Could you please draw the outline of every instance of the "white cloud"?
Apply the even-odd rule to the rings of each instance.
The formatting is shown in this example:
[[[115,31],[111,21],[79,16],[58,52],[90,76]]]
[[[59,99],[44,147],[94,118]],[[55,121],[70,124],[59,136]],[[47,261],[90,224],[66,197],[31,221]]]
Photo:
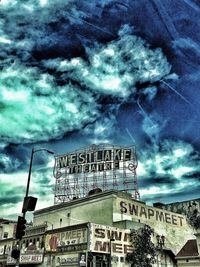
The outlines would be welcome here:
[[[63,136],[67,132],[75,130],[80,130],[86,123],[91,122],[96,118],[98,114],[97,105],[95,100],[91,93],[81,91],[78,87],[67,84],[64,86],[57,86],[52,76],[46,74],[42,74],[35,68],[26,68],[20,64],[16,63],[0,72],[0,78],[2,89],[0,93],[1,107],[0,121],[1,125],[0,133],[4,142],[21,143],[32,142],[41,140],[45,141],[54,138],[58,138]]]
[[[80,58],[74,58],[70,60],[62,59],[52,59],[43,61],[44,65],[48,68],[63,72],[63,78],[67,79],[72,78],[88,88],[92,91],[102,94],[126,98],[135,91],[134,87],[137,82],[143,83],[144,82],[148,82],[152,83],[159,80],[169,74],[171,68],[166,58],[160,49],[150,49],[148,45],[140,38],[126,32],[123,33],[123,28],[120,32],[119,38],[103,45],[98,44],[93,48],[87,48],[88,59],[89,63]],[[155,88],[152,87],[153,93],[155,96]]]

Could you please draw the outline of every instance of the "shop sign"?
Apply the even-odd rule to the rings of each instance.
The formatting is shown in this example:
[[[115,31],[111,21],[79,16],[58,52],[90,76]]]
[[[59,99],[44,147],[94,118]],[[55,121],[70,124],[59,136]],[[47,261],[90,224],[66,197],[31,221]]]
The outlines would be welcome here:
[[[66,252],[75,251],[79,251],[86,250],[87,248],[87,243],[85,244],[81,244],[71,245],[67,246],[57,247],[57,250],[55,251],[60,252]]]
[[[85,228],[81,229],[77,229],[68,231],[64,231],[59,233],[49,234],[46,237],[46,250],[49,251],[57,251],[67,247],[74,246],[82,244],[87,243],[87,229]]]
[[[105,253],[115,255],[125,256],[127,253],[131,253],[133,251],[133,247],[131,242],[130,239],[130,230],[126,229],[127,230],[103,225],[101,225],[91,223],[90,226],[89,248],[89,251],[100,253]]]
[[[42,263],[43,261],[43,254],[24,254],[20,255],[20,263],[23,264],[33,264]]]
[[[78,265],[79,259],[79,258],[78,254],[71,254],[73,255],[60,256],[56,257],[56,267],[68,266],[77,265]]]
[[[144,222],[150,221],[155,222],[159,222],[172,225],[175,226],[182,227],[186,222],[185,217],[180,214],[173,213],[166,210],[164,210],[148,206],[145,205],[135,201],[127,202],[129,201],[120,200],[122,201],[118,201],[118,205],[117,209],[118,213],[120,210],[120,214],[124,214],[130,216],[135,217],[139,219]]]
[[[21,254],[19,260],[20,264],[35,264],[42,263],[43,261],[43,254]],[[14,265],[16,262],[17,261],[10,256],[8,256],[7,259],[7,264],[10,265]]]
[[[10,256],[8,256],[7,259],[7,265],[15,265],[16,261],[15,259]]]

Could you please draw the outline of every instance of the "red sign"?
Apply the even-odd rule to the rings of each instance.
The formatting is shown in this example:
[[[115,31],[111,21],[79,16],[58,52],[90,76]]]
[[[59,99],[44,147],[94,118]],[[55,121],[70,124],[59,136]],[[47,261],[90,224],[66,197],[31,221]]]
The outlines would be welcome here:
[[[52,235],[49,241],[50,250],[52,251],[56,251],[57,245],[57,243],[58,237],[54,235]]]

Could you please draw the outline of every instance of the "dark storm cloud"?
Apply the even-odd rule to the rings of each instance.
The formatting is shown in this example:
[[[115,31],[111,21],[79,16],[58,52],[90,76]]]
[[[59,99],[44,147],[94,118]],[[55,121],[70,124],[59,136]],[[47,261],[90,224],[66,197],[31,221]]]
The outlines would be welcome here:
[[[144,188],[144,189],[148,188],[153,185],[159,186],[160,185],[165,185],[169,188],[173,188],[173,186],[177,183],[175,179],[171,177],[158,177],[158,176],[156,172],[151,172],[153,173],[148,173],[148,178],[140,178],[139,180],[139,184],[140,188]]]
[[[80,130],[89,124],[93,123],[100,117],[105,116],[100,111],[101,107],[100,98],[106,95],[117,98],[119,103],[131,95],[136,93],[136,83],[155,83],[168,75],[171,67],[161,49],[153,49],[142,39],[134,35],[131,27],[127,25],[121,27],[113,38],[105,43],[96,42],[95,46],[91,35],[93,46],[84,43],[84,52],[79,55],[75,55],[67,48],[72,47],[76,49],[80,46],[73,34],[81,31],[78,27],[73,28],[73,33],[68,29],[75,24],[84,24],[83,18],[87,16],[81,9],[76,8],[80,1],[59,1],[53,2],[49,0],[45,3],[37,1],[21,2],[17,1],[3,6],[1,23],[3,27],[1,43],[2,49],[1,62],[2,70],[0,78],[2,86],[0,97],[2,111],[0,121],[3,126],[0,131],[3,143],[33,143],[37,141],[46,141],[61,138],[67,133]],[[152,92],[148,99],[152,99],[155,94],[155,86]],[[57,54],[50,51],[60,51],[64,53]],[[86,0],[82,6],[87,10]],[[64,43],[66,47],[61,48]],[[7,60],[8,56],[11,61]]]
[[[21,165],[20,161],[17,159],[12,157],[12,156],[1,153],[0,154],[0,173],[6,173],[16,171]]]
[[[171,191],[169,195],[165,194],[159,193],[155,195],[144,196],[143,199],[144,201],[149,202],[160,202],[167,203],[179,201],[189,200],[197,198],[199,198],[200,185],[198,185],[194,187],[190,186],[188,186],[185,188],[178,191],[172,192]]]
[[[32,193],[32,194],[36,195],[40,198],[45,196],[48,197],[48,196],[53,194],[53,191],[55,182],[52,171],[52,168],[46,167],[44,168],[38,169],[32,173],[32,186],[30,190]]]
[[[190,144],[182,141],[166,140],[158,142],[154,140],[154,141],[139,152],[139,165],[137,170],[139,186],[141,189],[142,197],[147,200],[159,198],[167,199],[167,195],[170,194],[173,198],[181,192],[188,191],[189,195],[192,191],[197,192],[195,188],[199,188],[200,184],[199,176],[200,170],[200,155],[198,151]]]
[[[23,171],[23,170],[28,172],[30,161],[32,147],[31,145],[29,146],[9,144],[10,145],[8,145],[1,149],[0,156],[0,173],[13,173],[16,171]],[[52,157],[48,155],[45,151],[41,151],[40,153],[36,153],[34,154],[33,163],[35,168],[37,168],[40,166],[45,166]],[[34,147],[37,151],[38,144]]]
[[[21,201],[21,198],[17,196],[12,196],[14,197],[10,196],[5,197],[7,198],[0,198],[0,205],[4,205],[15,204]]]
[[[11,207],[13,205],[11,204],[16,204],[21,201],[22,201],[22,196],[24,192],[24,188],[18,185],[16,185],[16,180],[17,174],[15,177],[15,183],[10,182],[10,183],[5,182],[7,181],[2,181],[1,177],[0,180],[1,194],[0,201],[1,205],[6,205]],[[5,178],[9,177],[7,176],[3,177]]]

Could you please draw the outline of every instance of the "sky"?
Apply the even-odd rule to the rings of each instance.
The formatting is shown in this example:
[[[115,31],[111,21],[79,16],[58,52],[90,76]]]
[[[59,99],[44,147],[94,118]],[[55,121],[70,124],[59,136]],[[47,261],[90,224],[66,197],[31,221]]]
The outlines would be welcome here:
[[[90,145],[103,143],[124,146],[135,145],[138,159],[137,176],[141,199],[148,203],[159,202],[167,203],[199,198],[200,194],[200,72],[200,5],[198,0],[91,0],[1,0],[0,5],[0,180],[0,217],[15,219],[21,213],[22,201],[24,196],[32,148],[44,148],[54,151],[56,155],[67,153]],[[55,179],[53,175],[54,157],[43,151],[34,154],[30,191],[30,195],[38,197],[37,209],[53,205]]]

